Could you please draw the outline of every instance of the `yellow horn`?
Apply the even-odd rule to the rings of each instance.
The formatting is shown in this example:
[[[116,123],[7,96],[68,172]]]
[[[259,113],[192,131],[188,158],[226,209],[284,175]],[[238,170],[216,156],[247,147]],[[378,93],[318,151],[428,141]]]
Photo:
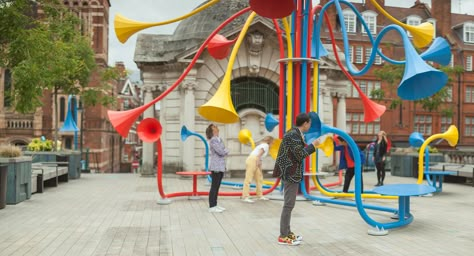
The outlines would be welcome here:
[[[276,159],[278,155],[278,153],[281,143],[281,139],[274,139],[269,149],[269,155],[274,159]]]
[[[333,139],[329,136],[327,136],[323,143],[319,144],[316,148],[318,148],[322,150],[326,156],[327,157],[331,156],[333,154],[334,150],[334,144]]]
[[[251,134],[250,130],[246,129],[242,129],[239,133],[238,137],[239,141],[243,144],[247,144],[250,143],[253,150],[255,148],[255,144],[252,138],[252,134]]]
[[[385,16],[393,22],[398,25],[409,31],[413,38],[413,44],[418,48],[422,48],[428,45],[433,39],[434,31],[434,27],[431,23],[427,22],[421,24],[416,26],[408,25],[399,21],[393,17],[388,13],[378,4],[376,0],[370,0],[377,10],[381,12]]]
[[[141,30],[157,25],[157,23],[151,23],[141,22],[129,19],[119,14],[117,14],[114,19],[114,23],[115,33],[118,39],[121,43],[125,43],[128,39],[131,36],[135,33]]]
[[[182,16],[172,19],[166,21],[149,23],[135,21],[124,17],[119,14],[116,15],[114,19],[115,32],[117,37],[121,43],[125,43],[131,35],[139,31],[153,26],[157,26],[169,24],[178,21],[182,20],[191,16],[219,2],[221,0],[210,0],[205,4]]]
[[[424,164],[424,153],[425,149],[433,140],[438,139],[444,139],[448,141],[449,145],[453,147],[456,146],[457,142],[458,142],[459,134],[457,127],[453,125],[450,125],[447,131],[441,134],[435,134],[426,139],[420,148],[419,152],[418,173],[418,178],[417,183],[420,184],[423,182],[423,178],[424,172],[423,168]]]
[[[218,89],[213,97],[206,103],[198,108],[198,111],[200,115],[207,119],[215,122],[226,123],[234,123],[239,121],[239,116],[236,111],[233,104],[231,97],[230,86],[230,79],[223,78],[224,80]]]

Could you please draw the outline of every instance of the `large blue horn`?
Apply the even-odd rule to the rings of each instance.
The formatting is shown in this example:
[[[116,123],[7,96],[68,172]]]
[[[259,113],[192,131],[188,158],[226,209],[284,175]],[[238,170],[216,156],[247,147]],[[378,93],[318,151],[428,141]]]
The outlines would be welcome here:
[[[310,111],[309,116],[311,120],[311,124],[310,128],[306,134],[305,132],[305,139],[307,144],[308,144],[312,143],[315,139],[319,138],[323,133],[323,126],[326,126],[324,125],[323,125],[317,113],[313,112],[311,112]]]
[[[64,121],[63,125],[60,129],[59,131],[64,132],[78,132],[79,130],[74,119],[73,113],[75,113],[76,109],[74,105],[72,105],[73,97],[71,96],[69,96],[68,101],[68,109],[65,121]],[[75,99],[74,102],[75,104]]]
[[[432,61],[444,66],[448,65],[450,63],[451,59],[451,49],[449,44],[445,39],[441,37],[437,37],[428,49],[420,55],[421,58],[426,61]]]
[[[185,125],[183,125],[181,131],[180,136],[181,134],[181,140],[184,141],[190,136],[192,135],[192,132],[189,131]]]
[[[268,113],[265,118],[264,125],[265,123],[265,127],[270,133],[279,123],[279,121],[270,113]]]
[[[400,98],[406,100],[417,100],[431,96],[440,90],[448,82],[448,76],[444,73],[435,69],[423,61],[423,60],[414,48],[406,35],[403,38],[405,49],[406,60],[405,63],[405,69],[403,78],[399,86],[397,91]]]
[[[425,141],[422,134],[418,132],[414,132],[410,134],[409,138],[409,142],[410,146],[415,147],[421,147]]]
[[[209,167],[209,148],[208,144],[206,140],[203,136],[198,133],[193,132],[187,129],[188,128],[184,125],[183,124],[181,131],[181,140],[184,141],[191,135],[196,136],[201,139],[202,142],[204,143],[206,155],[205,153],[205,170],[208,171]]]

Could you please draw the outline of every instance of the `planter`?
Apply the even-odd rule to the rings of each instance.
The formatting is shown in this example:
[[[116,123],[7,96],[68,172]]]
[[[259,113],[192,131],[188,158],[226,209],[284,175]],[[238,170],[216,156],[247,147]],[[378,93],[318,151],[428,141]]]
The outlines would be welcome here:
[[[31,157],[19,157],[15,158],[0,158],[0,165],[7,165],[8,172],[7,176],[6,197],[6,204],[16,204],[30,198],[31,196],[31,166],[32,162]]]
[[[68,165],[68,175],[70,179],[76,179],[80,178],[81,172],[81,153],[78,151],[68,151],[46,152],[41,152],[25,151],[24,154],[32,157],[33,163],[40,162],[68,162],[67,167]]]

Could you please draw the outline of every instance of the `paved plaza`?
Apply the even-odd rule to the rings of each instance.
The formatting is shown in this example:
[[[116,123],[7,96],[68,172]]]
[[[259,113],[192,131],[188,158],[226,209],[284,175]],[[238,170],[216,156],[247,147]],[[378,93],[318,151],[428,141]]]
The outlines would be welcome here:
[[[278,245],[277,240],[282,200],[258,201],[253,204],[244,203],[237,197],[219,197],[219,205],[228,209],[222,213],[209,213],[207,197],[197,200],[190,200],[186,197],[175,198],[170,205],[160,205],[156,203],[159,197],[155,178],[143,178],[136,174],[82,174],[82,178],[51,188],[46,188],[43,194],[33,194],[30,199],[15,205],[8,205],[0,211],[0,255],[200,255],[204,256],[213,255],[328,255],[428,255],[472,255],[474,250],[474,188],[464,184],[444,183],[443,192],[430,197],[412,197],[411,210],[416,219],[406,227],[391,230],[387,236],[371,236],[367,234],[368,226],[360,216],[356,208],[336,205],[315,206],[309,201],[298,201],[293,212],[292,229],[305,238],[300,246]],[[164,193],[192,190],[192,180],[167,173],[164,178]],[[398,200],[365,199],[364,203],[396,208]],[[368,210],[370,217],[380,222],[391,222],[390,213]],[[388,175],[385,183],[416,183],[416,178],[394,177]],[[376,180],[374,172],[365,172],[364,176],[365,188],[372,189]],[[199,178],[197,190],[202,191],[210,189],[205,178]],[[322,183],[335,182],[338,177],[333,176],[322,179]],[[223,186],[222,191],[238,191],[234,188]],[[242,178],[226,179],[235,182],[243,182]]]

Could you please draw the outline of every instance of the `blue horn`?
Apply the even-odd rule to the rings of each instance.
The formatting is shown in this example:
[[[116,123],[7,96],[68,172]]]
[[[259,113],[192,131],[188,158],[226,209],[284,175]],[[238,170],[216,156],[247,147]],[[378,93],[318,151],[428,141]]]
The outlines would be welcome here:
[[[279,121],[270,113],[268,113],[265,118],[264,125],[265,123],[265,127],[270,133],[279,123]]]
[[[421,147],[425,141],[422,134],[418,132],[414,132],[410,134],[409,138],[409,142],[410,146],[415,147]]]
[[[451,59],[451,49],[449,44],[445,39],[441,37],[437,37],[428,49],[420,55],[421,58],[426,61],[432,61],[444,66],[448,65],[450,63]]]
[[[406,57],[404,75],[397,91],[400,98],[406,100],[417,100],[431,96],[444,87],[448,80],[448,76],[444,73],[435,69],[426,63],[415,50],[405,33],[403,37]]]
[[[60,129],[59,131],[64,132],[78,132],[79,130],[74,119],[73,113],[74,111],[74,114],[76,109],[74,105],[72,105],[72,101],[73,97],[71,96],[69,96],[68,101],[68,110],[65,121],[64,121],[63,125]]]

